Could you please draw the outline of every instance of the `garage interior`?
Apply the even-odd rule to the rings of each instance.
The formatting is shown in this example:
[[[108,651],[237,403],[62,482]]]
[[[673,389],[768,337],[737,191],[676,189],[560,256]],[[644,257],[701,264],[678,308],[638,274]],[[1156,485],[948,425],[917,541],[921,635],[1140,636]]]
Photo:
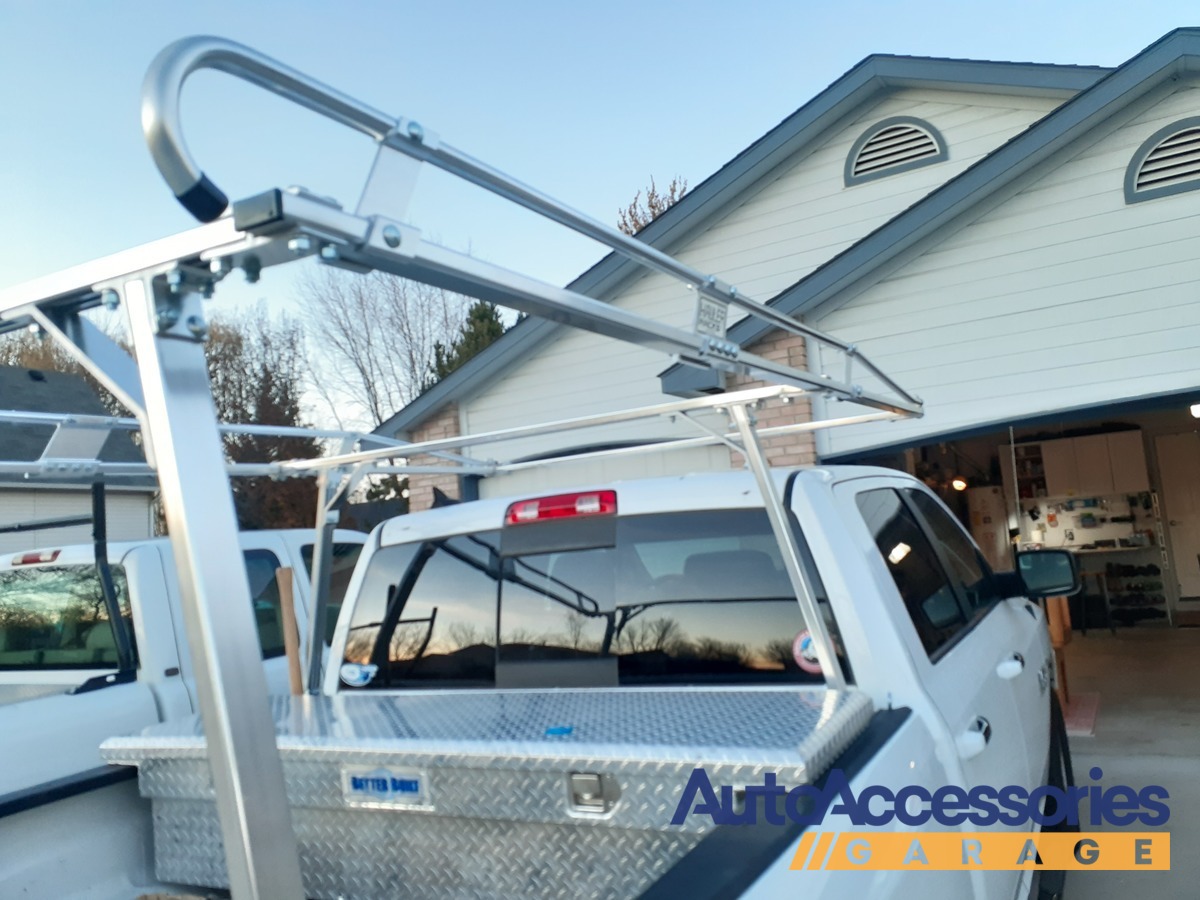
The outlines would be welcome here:
[[[1200,626],[1200,393],[1149,399],[1031,420],[948,437],[933,443],[855,458],[855,462],[885,465],[910,472],[935,490],[968,527],[994,570],[1012,569],[1014,550],[1064,547],[1078,555],[1085,591],[1069,600],[1071,627],[1076,630]]]

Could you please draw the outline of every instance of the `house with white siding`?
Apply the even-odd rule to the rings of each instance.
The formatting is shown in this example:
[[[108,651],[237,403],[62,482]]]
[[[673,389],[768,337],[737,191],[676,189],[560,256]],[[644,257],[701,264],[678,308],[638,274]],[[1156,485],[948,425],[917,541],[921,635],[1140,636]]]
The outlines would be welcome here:
[[[88,383],[80,376],[59,372],[0,366],[0,409],[11,411],[103,416],[109,414]],[[19,472],[0,472],[0,527],[61,518],[88,516],[92,513],[91,481],[29,479]],[[106,514],[109,540],[132,540],[153,536],[155,524],[153,505],[158,486],[152,476],[122,479],[122,483],[106,486]],[[1,422],[0,427],[0,459],[9,462],[28,462],[34,471],[54,433],[53,425]],[[15,552],[50,545],[91,542],[93,534],[90,523],[56,528],[0,533],[0,552]],[[117,463],[144,463],[144,456],[125,431],[110,433],[100,450],[100,460]]]
[[[770,448],[777,464],[870,459],[908,468],[949,493],[991,556],[1005,557],[1011,532],[1020,543],[1070,547],[1087,560],[1095,603],[1079,613],[1131,624],[1200,619],[1200,441],[1189,408],[1200,396],[1200,30],[1181,28],[1116,68],[870,56],[708,179],[643,231],[638,237],[859,348],[900,384],[926,401],[924,418],[823,431],[815,444],[796,439]],[[664,364],[660,356],[546,322],[529,320],[380,426],[381,433],[417,439],[434,434],[467,434],[725,390],[733,386],[711,372]],[[662,277],[607,257],[570,288],[673,324],[690,326],[695,300]],[[732,465],[729,450],[713,448],[604,464],[582,463],[555,474],[528,471],[483,482],[484,494],[515,493],[552,484]],[[805,363],[805,342],[746,319],[730,326],[729,337],[751,351]],[[771,420],[832,414],[816,400],[763,414]],[[662,424],[594,436],[593,443],[665,435]],[[553,439],[541,438],[505,448],[505,457],[553,452]],[[414,479],[414,507],[430,485]]]

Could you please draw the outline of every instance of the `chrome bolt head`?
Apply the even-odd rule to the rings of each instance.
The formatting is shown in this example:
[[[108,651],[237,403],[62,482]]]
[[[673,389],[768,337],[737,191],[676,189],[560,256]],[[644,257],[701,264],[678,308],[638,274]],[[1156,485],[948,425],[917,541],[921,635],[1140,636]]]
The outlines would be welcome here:
[[[119,307],[120,299],[118,291],[111,289],[104,289],[101,293],[101,301],[106,310],[114,311]]]
[[[296,256],[301,256],[312,251],[313,244],[312,239],[306,235],[300,235],[289,240],[287,246],[289,251]]]
[[[400,246],[402,238],[400,230],[397,226],[389,224],[382,231],[382,236],[384,241],[387,246],[394,249]]]

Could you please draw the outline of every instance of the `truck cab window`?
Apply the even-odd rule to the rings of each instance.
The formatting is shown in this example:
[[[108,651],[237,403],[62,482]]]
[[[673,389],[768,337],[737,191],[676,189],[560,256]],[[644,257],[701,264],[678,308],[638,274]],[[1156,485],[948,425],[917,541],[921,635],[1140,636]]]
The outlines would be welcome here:
[[[282,656],[285,652],[281,606],[276,570],[281,566],[277,556],[270,551],[259,549],[243,551],[252,602],[263,658],[267,659]]]
[[[857,495],[856,501],[926,651],[931,657],[967,626],[967,622],[954,588],[933,546],[913,513],[903,502],[899,492],[891,489],[869,490]]]
[[[344,662],[378,665],[379,673],[371,687],[420,687],[438,683],[450,687],[490,687],[494,685],[497,584],[495,544],[470,535],[412,544],[384,547],[373,556],[347,636]]]
[[[0,669],[69,669],[116,668],[118,664],[116,641],[94,565],[13,567],[0,573]],[[114,564],[110,570],[128,633],[132,636],[128,591],[124,569]]]
[[[325,642],[327,646],[331,644],[333,635],[348,586],[363,545],[358,543],[333,543],[333,568],[331,574],[326,623]],[[304,544],[301,549],[302,558],[306,568],[307,577],[311,580],[313,565],[314,544]]]
[[[907,490],[902,493],[915,507],[928,526],[940,550],[950,579],[973,612],[985,610],[1000,599],[991,571],[974,544],[957,521],[932,497],[918,490]]]
[[[804,671],[795,659],[793,645],[806,627],[766,517],[760,508],[622,517],[617,520],[614,544],[501,556],[499,531],[382,548],[370,559],[347,639],[344,662],[378,667],[370,688],[414,686],[584,687],[626,684],[819,683],[822,676]]]

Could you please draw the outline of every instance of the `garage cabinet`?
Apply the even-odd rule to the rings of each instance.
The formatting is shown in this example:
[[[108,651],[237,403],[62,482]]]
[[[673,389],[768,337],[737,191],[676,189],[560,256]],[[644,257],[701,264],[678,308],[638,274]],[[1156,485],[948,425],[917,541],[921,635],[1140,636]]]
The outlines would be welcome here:
[[[1021,498],[1042,497],[1083,497],[1141,493],[1150,489],[1142,435],[1140,429],[1020,444],[1016,445],[1020,494]],[[1000,449],[1007,497],[1012,495],[1010,446],[1004,445]]]

